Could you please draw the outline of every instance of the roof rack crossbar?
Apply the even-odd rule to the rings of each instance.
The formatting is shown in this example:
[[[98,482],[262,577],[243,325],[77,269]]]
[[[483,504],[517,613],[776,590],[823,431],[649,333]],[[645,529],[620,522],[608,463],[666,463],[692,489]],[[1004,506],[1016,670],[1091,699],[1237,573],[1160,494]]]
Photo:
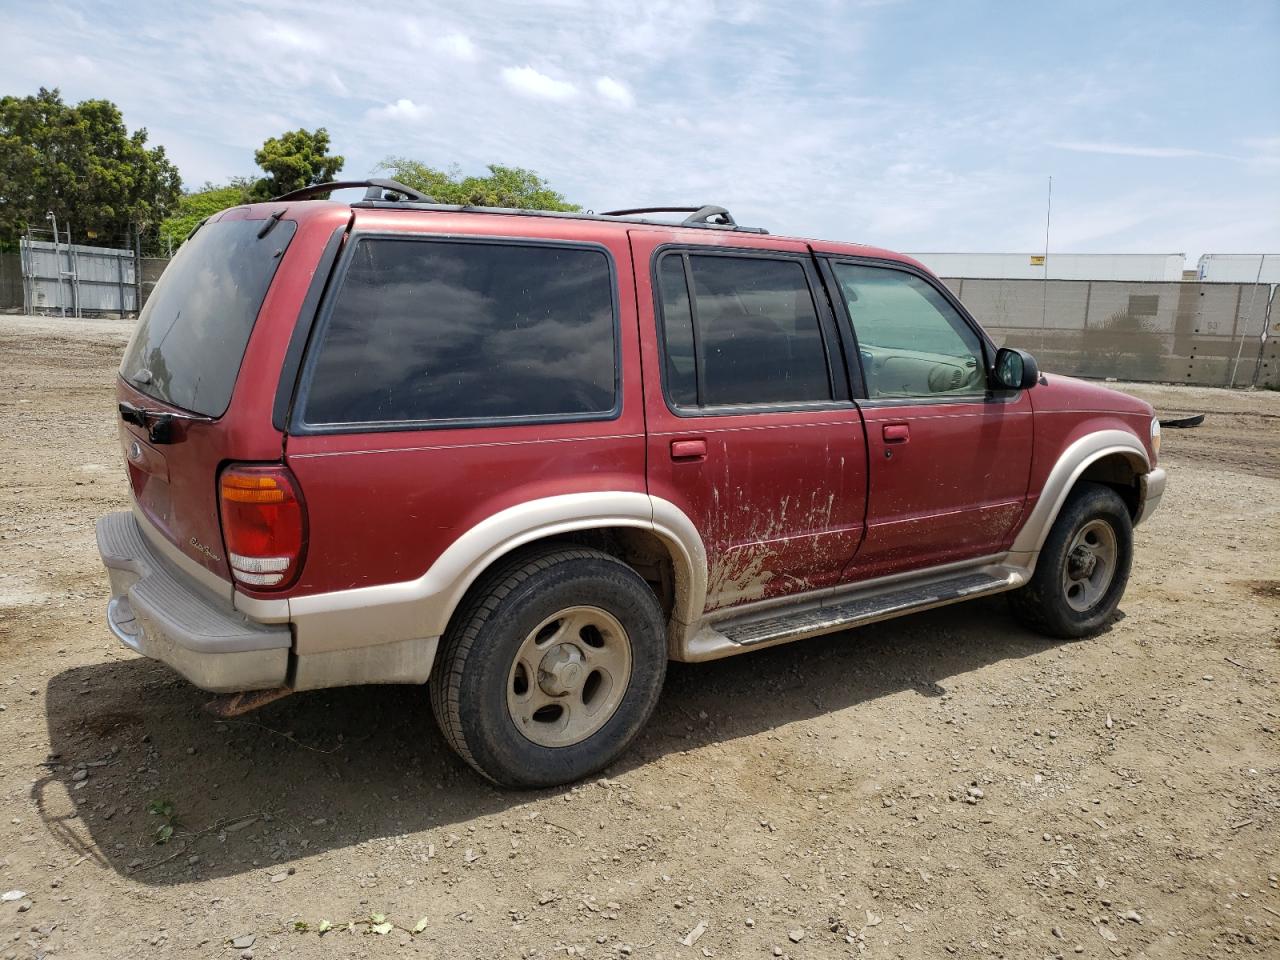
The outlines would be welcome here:
[[[665,212],[688,213],[683,223],[688,224],[713,224],[731,226],[737,226],[736,221],[726,208],[715,205],[703,205],[698,207],[672,206],[633,208],[603,212],[602,216],[626,216]]]
[[[434,203],[433,198],[394,180],[373,178],[364,180],[328,182],[309,186],[272,198],[272,202],[304,200],[327,194],[335,190],[362,187],[367,188],[364,200],[383,200],[386,192],[399,194],[411,201]]]

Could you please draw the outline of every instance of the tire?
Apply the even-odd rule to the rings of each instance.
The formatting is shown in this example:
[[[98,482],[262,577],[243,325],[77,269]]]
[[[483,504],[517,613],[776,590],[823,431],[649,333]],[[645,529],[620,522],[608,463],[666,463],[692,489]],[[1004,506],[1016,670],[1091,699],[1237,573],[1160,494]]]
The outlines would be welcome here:
[[[1128,582],[1133,554],[1132,520],[1124,502],[1113,489],[1097,483],[1081,482],[1069,494],[1041,550],[1034,574],[1027,585],[1008,594],[1011,611],[1022,624],[1047,636],[1075,640],[1095,634],[1111,621]],[[1114,558],[1105,577],[1109,552]]]
[[[468,594],[445,633],[429,685],[433,711],[447,743],[477,772],[502,787],[535,788],[566,784],[596,772],[620,756],[648,719],[660,695],[667,664],[665,617],[654,591],[635,571],[610,554],[570,545],[554,545],[520,553],[481,579]]]

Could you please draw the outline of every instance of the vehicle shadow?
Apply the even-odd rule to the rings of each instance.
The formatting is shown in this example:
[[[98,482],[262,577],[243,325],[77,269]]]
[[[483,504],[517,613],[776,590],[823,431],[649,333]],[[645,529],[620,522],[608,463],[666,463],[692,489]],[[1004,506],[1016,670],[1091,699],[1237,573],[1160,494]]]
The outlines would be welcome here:
[[[52,754],[32,792],[50,832],[72,851],[143,883],[162,885],[237,874],[376,839],[415,833],[509,810],[564,791],[506,792],[485,783],[451,753],[436,730],[424,687],[361,687],[297,694],[234,721],[217,721],[201,709],[209,698],[162,665],[139,658],[69,668],[49,680],[46,705]],[[939,697],[950,679],[998,661],[1026,657],[1055,645],[1015,625],[997,597],[707,664],[672,664],[663,698],[647,728],[608,775],[621,777],[676,753],[848,709],[905,690]],[[156,845],[156,831],[169,822],[175,832],[167,845]]]

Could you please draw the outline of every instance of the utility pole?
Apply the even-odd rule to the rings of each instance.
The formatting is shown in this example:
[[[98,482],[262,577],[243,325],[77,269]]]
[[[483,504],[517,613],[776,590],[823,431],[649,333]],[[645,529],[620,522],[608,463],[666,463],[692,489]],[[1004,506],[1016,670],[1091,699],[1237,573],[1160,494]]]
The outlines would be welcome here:
[[[1047,323],[1047,290],[1050,225],[1052,194],[1052,175],[1048,179],[1048,193],[1046,215],[1045,241],[1043,263],[1042,306],[1042,331]]]

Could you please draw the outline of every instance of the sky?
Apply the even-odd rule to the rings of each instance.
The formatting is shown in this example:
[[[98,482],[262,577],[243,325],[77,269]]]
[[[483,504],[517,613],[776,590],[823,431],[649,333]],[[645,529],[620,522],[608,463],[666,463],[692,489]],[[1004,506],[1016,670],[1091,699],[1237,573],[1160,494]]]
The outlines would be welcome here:
[[[1280,252],[1280,2],[1078,2],[1054,4],[907,0],[756,2],[577,0],[545,4],[489,0],[479,3],[215,0],[157,3],[135,0],[0,0],[0,95],[58,86],[68,101],[105,97],[119,104],[131,129],[144,126],[177,164],[189,189],[255,172],[253,150],[286,129],[326,127],[350,177],[371,175],[390,154],[478,173],[490,162],[533,168],[572,201],[597,211],[629,206],[722,204],[739,220],[780,233],[861,242],[907,251],[1035,251],[1044,248],[1047,180],[1053,176],[1051,251],[1186,253],[1191,267],[1200,253]]]

